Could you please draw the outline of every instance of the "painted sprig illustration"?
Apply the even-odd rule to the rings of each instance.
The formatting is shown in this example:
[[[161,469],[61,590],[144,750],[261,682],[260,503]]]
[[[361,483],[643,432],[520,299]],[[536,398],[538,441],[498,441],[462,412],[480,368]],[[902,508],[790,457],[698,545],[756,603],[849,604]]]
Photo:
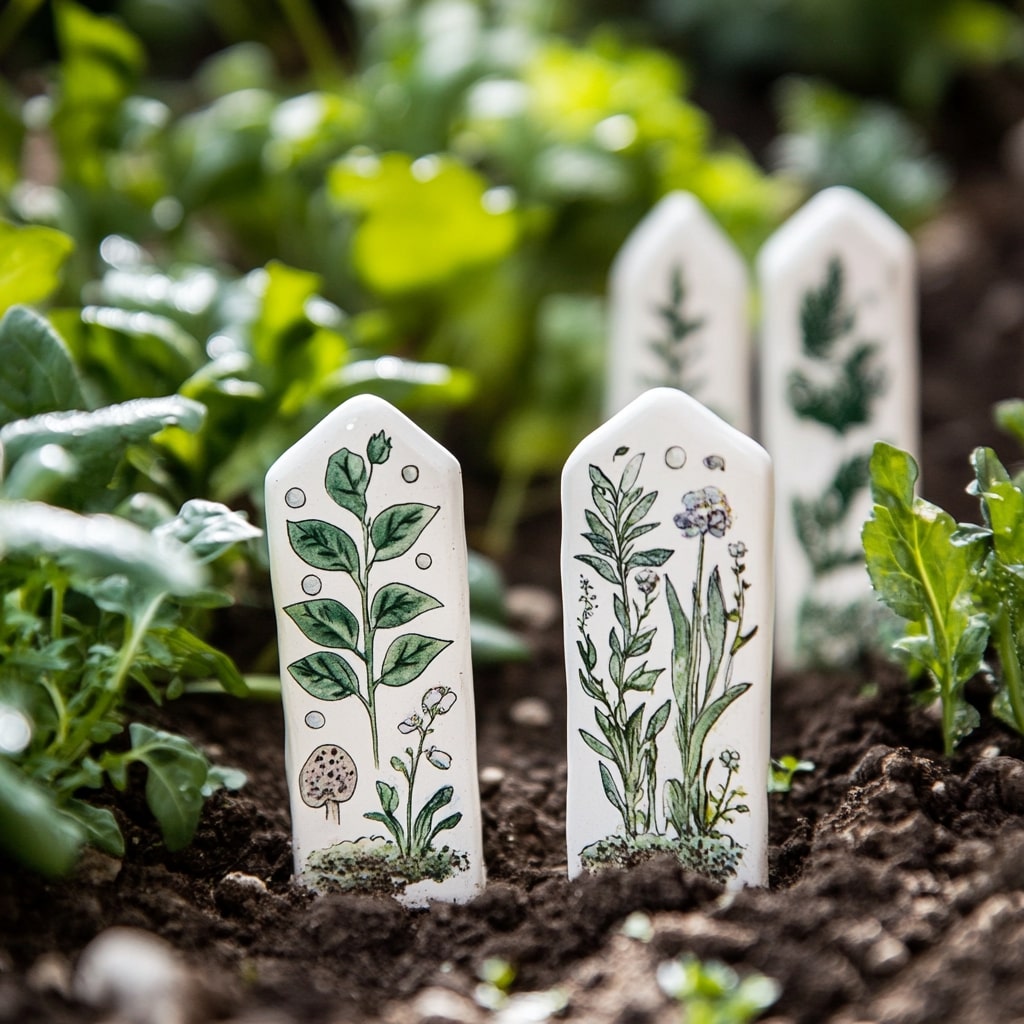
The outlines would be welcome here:
[[[669,575],[656,572],[676,552],[669,548],[637,549],[638,539],[663,524],[649,517],[658,499],[658,491],[646,491],[639,481],[645,455],[632,456],[616,485],[597,464],[589,467],[593,507],[584,509],[588,530],[580,534],[594,551],[574,556],[598,575],[598,581],[581,574],[577,649],[580,657],[579,684],[593,701],[598,734],[580,728],[580,736],[597,757],[603,793],[622,819],[621,830],[581,851],[583,862],[592,867],[622,862],[645,852],[672,850],[686,865],[721,880],[734,873],[744,848],[725,830],[749,809],[737,780],[741,755],[734,749],[710,750],[712,732],[725,713],[753,684],[733,681],[737,654],[756,636],[758,626],[745,623],[747,545],[741,540],[725,541],[732,584],[727,599],[722,570],[709,552],[709,544],[724,540],[735,521],[726,493],[712,485],[685,492],[673,521],[683,544],[696,542],[697,550],[688,611]],[[666,669],[649,663],[659,621],[672,623],[671,699],[657,705],[649,697]],[[592,623],[608,584],[615,618],[603,657],[592,634]],[[679,772],[658,787],[659,739],[670,721]]]
[[[289,665],[287,670],[303,689],[319,699],[333,701],[354,697],[364,708],[369,719],[375,767],[380,765],[376,691],[381,687],[398,688],[415,681],[452,641],[416,632],[403,633],[393,639],[379,660],[377,643],[380,632],[397,629],[441,605],[435,597],[403,582],[377,584],[378,568],[409,551],[438,512],[439,507],[414,502],[394,504],[372,514],[369,501],[375,467],[389,461],[392,441],[381,430],[369,438],[364,457],[344,447],[329,457],[324,482],[328,495],[356,521],[354,533],[318,518],[287,522],[288,534],[293,551],[307,564],[317,569],[345,574],[354,582],[360,603],[354,611],[335,598],[315,598],[287,606],[285,610],[307,638],[324,648]]]

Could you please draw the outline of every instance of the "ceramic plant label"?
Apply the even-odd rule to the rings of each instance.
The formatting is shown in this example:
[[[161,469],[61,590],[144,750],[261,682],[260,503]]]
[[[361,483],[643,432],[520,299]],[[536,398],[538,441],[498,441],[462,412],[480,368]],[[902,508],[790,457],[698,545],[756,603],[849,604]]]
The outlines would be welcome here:
[[[610,341],[605,405],[606,416],[611,416],[651,387],[670,386],[687,392],[744,432],[750,431],[750,353],[748,317],[748,278],[743,258],[697,199],[689,193],[674,192],[662,199],[632,233],[614,261],[610,277]]]
[[[436,899],[459,901],[472,897],[483,884],[461,475],[456,460],[395,408],[374,396],[359,396],[343,404],[279,459],[267,474],[266,495],[272,581],[278,626],[296,873],[314,887],[393,892],[410,905]]]
[[[917,450],[918,394],[914,260],[910,238],[878,208],[852,189],[833,188],[818,194],[784,225],[764,247],[758,260],[762,310],[761,367],[763,438],[776,466],[778,583],[776,664],[789,669],[810,662],[839,664],[850,661],[877,637],[882,609],[872,596],[859,534],[871,508],[868,467],[874,441],[881,439],[913,452]]]
[[[772,469],[765,451],[686,394],[661,387],[647,392],[582,442],[569,459],[563,475],[562,569],[568,696],[568,754],[567,837],[570,876],[669,850],[687,867],[729,884],[765,884],[767,876],[767,770],[772,631]]]

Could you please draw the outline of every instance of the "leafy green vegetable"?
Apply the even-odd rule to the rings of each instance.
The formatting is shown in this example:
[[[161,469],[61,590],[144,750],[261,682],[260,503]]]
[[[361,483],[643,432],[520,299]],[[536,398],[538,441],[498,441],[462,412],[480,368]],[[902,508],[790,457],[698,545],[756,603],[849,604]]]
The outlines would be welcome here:
[[[754,972],[741,978],[731,967],[715,960],[703,961],[689,954],[676,960],[663,962],[658,968],[657,977],[659,986],[665,994],[677,1000],[684,1010],[686,1024],[746,1024],[757,1019],[763,1012],[775,1003],[781,993],[781,986],[772,979]]]
[[[17,226],[0,220],[0,315],[17,303],[34,303],[50,297],[58,288],[60,281],[60,270],[73,248],[72,239],[61,232],[42,226]]]
[[[791,791],[793,780],[797,772],[812,772],[816,767],[813,762],[800,759],[792,755],[785,755],[780,758],[772,760],[770,764],[768,783],[768,793],[787,793]]]

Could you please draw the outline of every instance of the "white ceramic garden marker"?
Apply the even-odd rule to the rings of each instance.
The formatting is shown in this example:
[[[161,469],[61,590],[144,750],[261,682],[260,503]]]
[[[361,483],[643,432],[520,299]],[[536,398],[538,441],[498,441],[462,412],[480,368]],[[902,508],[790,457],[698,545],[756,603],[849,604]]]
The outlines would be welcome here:
[[[455,459],[389,403],[372,396],[358,396],[339,407],[276,462],[267,475],[266,502],[273,591],[277,613],[296,874],[313,886],[393,891],[405,904],[420,905],[431,899],[463,902],[478,893],[484,881],[475,743],[474,699],[470,655],[467,562],[460,469]]]
[[[611,416],[648,389],[658,386],[674,387],[689,393],[745,433],[751,431],[750,350],[748,315],[749,287],[744,259],[695,196],[681,191],[665,196],[630,235],[613,264],[610,277],[610,338],[605,407],[606,416]]]
[[[918,387],[914,253],[908,236],[878,208],[852,189],[833,188],[820,193],[792,217],[764,246],[758,261],[762,311],[761,400],[764,442],[776,465],[778,585],[776,667],[795,668],[807,663],[843,664],[874,643],[881,607],[872,597],[859,535],[871,507],[868,466],[874,440],[882,439],[915,453],[918,446]]]
[[[673,852],[687,867],[731,885],[767,883],[767,783],[773,599],[773,512],[771,459],[761,447],[681,391],[659,387],[644,394],[582,442],[569,459],[562,478],[563,523],[562,570],[568,697],[567,845],[570,876],[659,851]]]

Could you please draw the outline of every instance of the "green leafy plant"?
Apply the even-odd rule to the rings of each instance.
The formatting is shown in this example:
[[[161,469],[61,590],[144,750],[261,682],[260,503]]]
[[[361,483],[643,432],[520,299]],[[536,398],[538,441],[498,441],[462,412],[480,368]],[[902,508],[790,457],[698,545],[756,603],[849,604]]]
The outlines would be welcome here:
[[[771,760],[768,781],[768,793],[787,793],[791,791],[794,778],[797,773],[814,771],[816,766],[813,762],[790,755],[785,755],[780,758]]]
[[[576,643],[586,670],[580,670],[580,682],[585,692],[596,702],[595,717],[602,739],[581,728],[580,737],[600,757],[599,768],[605,794],[621,816],[627,837],[633,837],[656,829],[657,739],[668,720],[671,704],[667,701],[645,718],[646,702],[641,699],[630,709],[628,695],[650,693],[664,669],[648,669],[648,661],[630,665],[650,652],[655,630],[643,628],[658,589],[658,576],[651,569],[663,564],[673,552],[669,549],[637,550],[636,542],[658,524],[644,521],[657,498],[657,491],[647,492],[636,484],[645,455],[638,453],[629,460],[615,485],[596,464],[589,467],[594,508],[585,511],[589,531],[584,534],[595,553],[575,556],[616,589],[612,596],[617,626],[610,632],[607,660],[608,684],[598,674],[598,650],[586,627],[594,611],[595,593],[586,577],[581,577],[582,610],[576,625],[581,637]],[[630,576],[639,597],[630,594]],[[614,779],[606,761],[613,766],[619,780]]]
[[[394,755],[390,761],[391,767],[404,778],[407,785],[405,819],[404,827],[396,816],[402,799],[396,788],[382,781],[377,782],[376,787],[382,811],[365,813],[364,817],[385,824],[403,856],[412,859],[418,859],[432,850],[434,840],[439,833],[455,828],[462,818],[461,811],[450,814],[435,824],[434,819],[438,812],[451,802],[454,792],[452,786],[444,786],[435,791],[414,815],[414,791],[418,771],[423,758],[436,769],[444,771],[450,769],[452,758],[450,754],[432,745],[425,750],[426,738],[433,733],[435,719],[451,710],[457,695],[449,687],[439,686],[426,691],[421,702],[422,713],[412,713],[398,725],[402,734],[416,734],[418,738],[416,749],[405,748],[406,761]]]
[[[195,831],[204,798],[224,785],[240,786],[242,774],[211,766],[203,754],[182,737],[131,723],[128,748],[118,739],[125,726],[124,702],[130,683],[138,684],[156,701],[180,695],[187,677],[215,677],[231,694],[244,695],[246,684],[229,658],[205,643],[194,629],[196,613],[231,601],[211,580],[207,566],[260,532],[221,504],[188,501],[176,515],[153,495],[125,495],[117,480],[129,454],[166,429],[196,429],[204,411],[194,403],[172,397],[86,411],[75,409],[82,399],[77,373],[66,349],[44,319],[22,307],[12,307],[0,322],[0,435],[7,474],[0,489],[0,656],[5,668],[0,684],[0,712],[16,724],[17,743],[0,744],[0,820],[0,848],[47,874],[68,871],[86,841],[112,853],[123,853],[123,839],[114,813],[84,800],[81,791],[101,787],[107,779],[118,789],[127,785],[129,765],[139,763],[147,768],[146,797],[170,849],[183,847]],[[74,509],[47,503],[55,494],[75,505]],[[123,515],[80,510],[112,508],[116,502]],[[147,520],[141,526],[125,515]]]
[[[284,609],[308,639],[333,650],[316,652],[288,665],[288,671],[304,690],[323,700],[339,700],[354,696],[364,708],[369,719],[375,767],[379,765],[379,744],[376,705],[378,687],[401,687],[413,682],[452,641],[412,632],[393,639],[379,664],[374,650],[378,631],[398,628],[442,605],[436,598],[404,583],[391,582],[377,587],[371,579],[375,567],[407,552],[436,515],[439,507],[413,502],[393,505],[371,514],[368,499],[375,466],[384,464],[390,458],[392,442],[381,430],[370,437],[363,456],[344,447],[329,457],[324,486],[334,502],[358,521],[357,538],[339,526],[317,519],[288,521],[288,534],[293,551],[306,563],[321,570],[342,572],[350,577],[358,590],[360,605],[356,614],[336,599],[313,599],[288,606]],[[361,672],[357,674],[353,665],[335,650],[346,651]]]
[[[1006,656],[1003,672],[1004,699],[997,706],[1022,708],[1013,582],[1016,552],[1014,540],[1006,531],[1017,511],[1024,516],[1024,497],[988,448],[975,450],[976,491],[981,499],[987,526],[959,526],[945,511],[913,494],[919,468],[909,454],[880,441],[875,446],[870,465],[873,512],[862,533],[869,576],[879,599],[908,623],[907,632],[894,646],[926,674],[925,696],[940,700],[944,749],[947,757],[978,722],[977,710],[963,699],[964,684],[981,669],[989,638],[995,625],[1000,654]],[[1024,730],[1024,714],[1010,716],[1016,728]],[[995,512],[994,527],[988,519]]]
[[[776,981],[755,971],[741,978],[731,967],[715,960],[703,961],[692,955],[687,955],[676,960],[663,962],[658,968],[657,977],[659,986],[666,995],[678,1001],[683,1009],[685,1024],[747,1024],[757,1019],[778,1000],[782,988]]]

